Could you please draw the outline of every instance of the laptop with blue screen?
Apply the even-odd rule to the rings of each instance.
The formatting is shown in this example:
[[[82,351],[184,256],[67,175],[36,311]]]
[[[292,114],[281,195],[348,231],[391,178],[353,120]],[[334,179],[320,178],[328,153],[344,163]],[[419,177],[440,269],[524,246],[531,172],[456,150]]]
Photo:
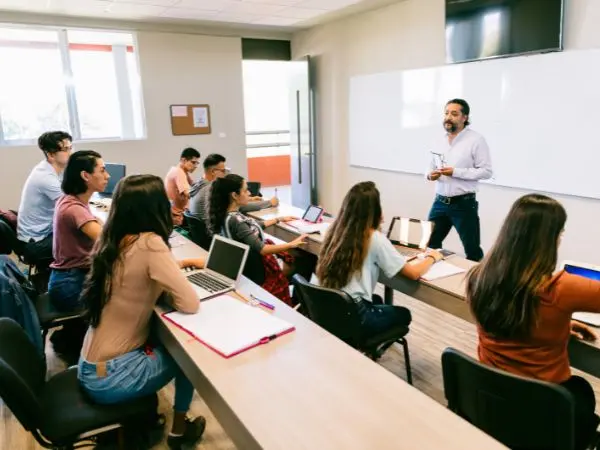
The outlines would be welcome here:
[[[562,263],[561,267],[565,272],[591,279],[600,281],[600,266],[583,263],[567,260]],[[600,313],[578,312],[573,314],[572,318],[579,321],[586,323],[593,326],[600,327]]]

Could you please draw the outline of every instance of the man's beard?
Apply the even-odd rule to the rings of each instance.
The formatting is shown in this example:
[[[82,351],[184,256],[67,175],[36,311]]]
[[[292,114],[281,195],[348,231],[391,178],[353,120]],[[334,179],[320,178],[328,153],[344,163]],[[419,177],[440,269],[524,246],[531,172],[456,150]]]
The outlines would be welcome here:
[[[453,133],[457,130],[457,126],[453,123],[449,121],[445,121],[444,124],[444,126],[445,130],[451,133]],[[446,126],[447,124],[451,125],[450,128],[447,128]]]

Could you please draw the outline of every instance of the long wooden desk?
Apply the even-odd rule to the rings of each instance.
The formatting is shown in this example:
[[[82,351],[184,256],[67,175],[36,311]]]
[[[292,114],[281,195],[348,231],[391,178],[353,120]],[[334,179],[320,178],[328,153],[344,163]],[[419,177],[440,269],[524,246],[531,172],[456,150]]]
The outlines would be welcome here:
[[[391,304],[393,300],[393,290],[401,292],[426,303],[470,322],[475,323],[465,299],[465,275],[461,274],[441,279],[430,281],[412,281],[400,276],[389,278],[382,273],[379,280],[385,287],[385,302]],[[572,338],[569,344],[569,355],[571,366],[600,378],[600,342],[586,342]],[[279,207],[251,213],[254,218],[264,219],[288,215],[301,216],[304,211],[288,205],[280,205]],[[282,223],[274,227],[270,232],[282,240],[289,241],[298,236],[298,230]],[[310,235],[305,249],[317,256],[324,238],[320,235]],[[467,269],[476,264],[457,255],[453,255],[445,261]]]
[[[505,447],[402,380],[336,338],[244,277],[239,284],[239,292],[246,297],[251,293],[277,306],[273,313],[296,326],[294,332],[229,359],[221,357],[160,316],[162,309],[157,308],[159,337],[238,448],[246,450],[259,449],[395,449],[438,448],[462,450],[467,449],[499,449]],[[177,259],[203,256],[207,252],[187,240],[178,238],[182,245],[174,244],[172,251]],[[99,217],[106,218],[106,211],[95,211]]]
[[[245,297],[251,293],[276,305],[275,314],[294,324],[297,331],[230,359],[221,357],[171,324],[161,319],[160,334],[161,339],[239,449],[293,449],[316,448],[322,449],[407,448],[502,448],[499,444],[431,399],[328,333],[247,279],[243,279],[238,289]],[[189,241],[184,245],[172,249],[177,259],[205,255],[204,250]]]

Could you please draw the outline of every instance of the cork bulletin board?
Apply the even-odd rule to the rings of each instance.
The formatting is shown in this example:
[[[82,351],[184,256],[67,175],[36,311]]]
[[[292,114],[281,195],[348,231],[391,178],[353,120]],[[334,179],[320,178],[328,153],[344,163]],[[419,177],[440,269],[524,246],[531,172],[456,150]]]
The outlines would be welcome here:
[[[181,135],[190,135],[211,134],[210,111],[209,105],[205,104],[186,104],[184,105],[170,105],[170,114],[172,134],[176,136]]]

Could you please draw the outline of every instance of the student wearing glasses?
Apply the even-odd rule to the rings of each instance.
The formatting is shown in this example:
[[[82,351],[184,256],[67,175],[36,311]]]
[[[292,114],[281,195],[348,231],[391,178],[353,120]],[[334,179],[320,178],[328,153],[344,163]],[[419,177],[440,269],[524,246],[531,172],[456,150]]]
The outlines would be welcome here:
[[[190,196],[190,189],[193,182],[191,175],[196,169],[200,162],[200,152],[193,148],[185,148],[181,153],[179,165],[171,167],[166,176],[164,184],[169,199],[171,203],[172,218],[174,225],[179,226],[183,225],[183,213],[188,207]]]
[[[56,202],[63,194],[61,187],[64,172],[72,150],[72,139],[71,135],[63,131],[44,132],[38,139],[38,146],[44,155],[44,159],[33,168],[23,187],[17,219],[17,238],[24,243],[24,257],[35,264],[44,263],[46,269],[52,260],[53,220]],[[45,267],[37,267],[42,270]]]
[[[191,187],[191,198],[189,206],[189,211],[191,215],[200,220],[207,221],[208,217],[208,207],[210,199],[210,188],[213,182],[217,179],[225,177],[228,173],[226,166],[226,158],[219,154],[209,154],[203,162],[204,172],[204,176]],[[250,197],[248,204],[240,207],[240,212],[245,213],[278,206],[279,202],[276,196],[266,201],[259,197]]]

